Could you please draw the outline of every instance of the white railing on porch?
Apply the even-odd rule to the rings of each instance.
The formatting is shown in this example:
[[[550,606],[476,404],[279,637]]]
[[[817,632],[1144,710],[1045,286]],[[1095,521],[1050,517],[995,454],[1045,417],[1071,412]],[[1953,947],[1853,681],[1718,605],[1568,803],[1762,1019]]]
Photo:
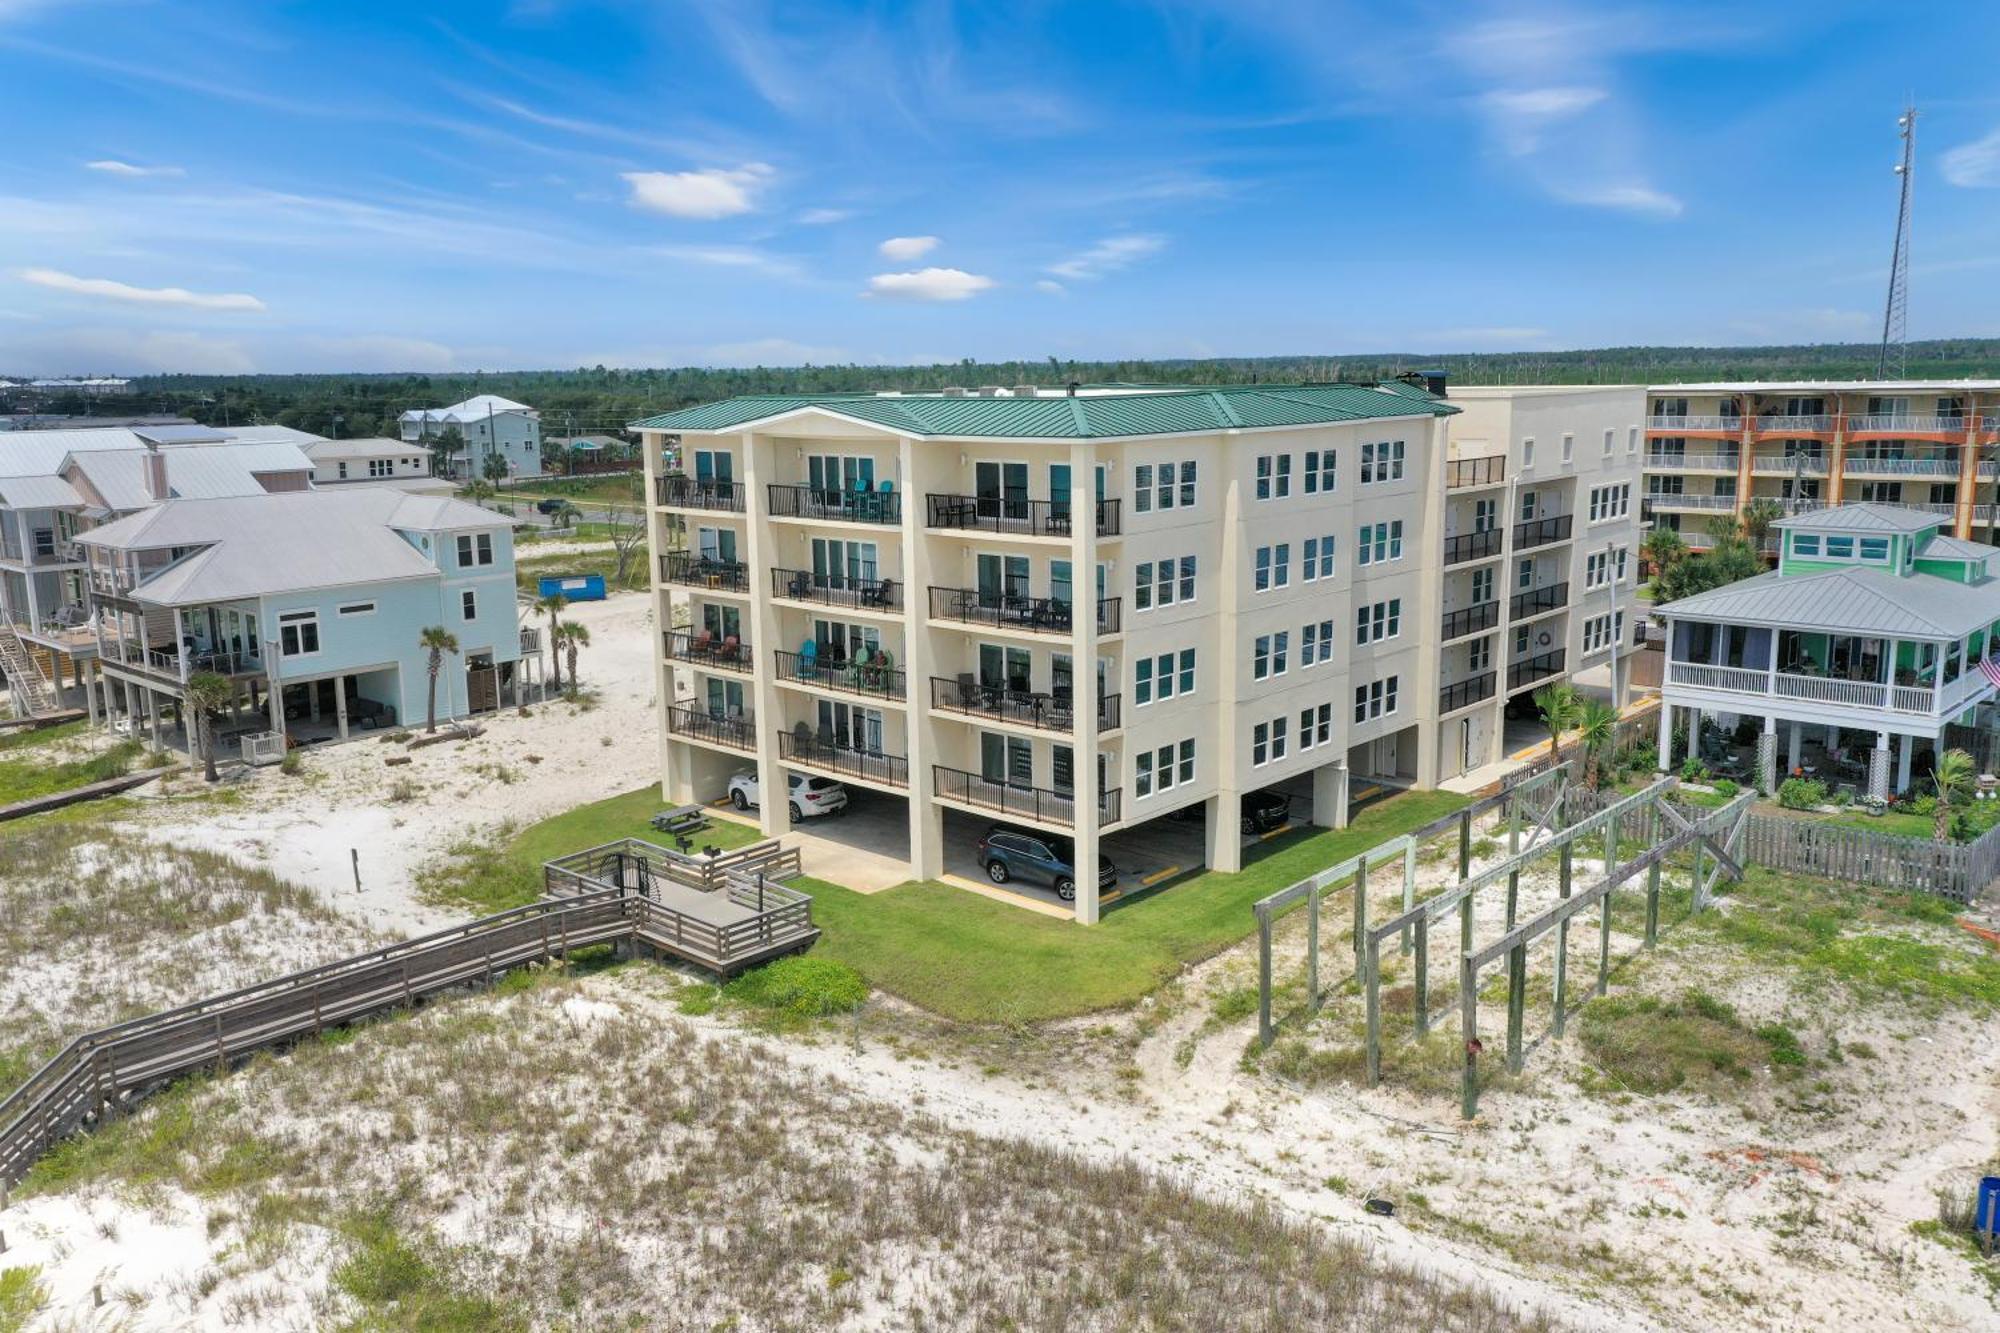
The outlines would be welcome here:
[[[1974,664],[1955,680],[1938,689],[1928,686],[1905,686],[1699,663],[1669,662],[1667,671],[1669,684],[1770,697],[1781,697],[1840,707],[1856,707],[1936,716],[1958,714],[1994,686]]]

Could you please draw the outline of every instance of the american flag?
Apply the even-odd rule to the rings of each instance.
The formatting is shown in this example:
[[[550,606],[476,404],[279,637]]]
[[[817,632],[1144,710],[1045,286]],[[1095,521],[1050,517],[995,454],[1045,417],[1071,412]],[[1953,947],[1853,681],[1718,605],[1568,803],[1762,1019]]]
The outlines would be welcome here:
[[[2000,686],[2000,658],[1989,656],[1980,661],[1979,668],[1988,680],[1997,686]]]

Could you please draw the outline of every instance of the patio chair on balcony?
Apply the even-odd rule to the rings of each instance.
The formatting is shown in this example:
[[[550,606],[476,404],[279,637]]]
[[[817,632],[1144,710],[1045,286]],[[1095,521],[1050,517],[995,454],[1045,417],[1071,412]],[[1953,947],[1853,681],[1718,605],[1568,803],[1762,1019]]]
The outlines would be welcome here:
[[[794,724],[792,731],[795,755],[802,757],[810,754],[813,738],[812,729],[808,723],[802,720]]]
[[[724,640],[718,654],[719,659],[726,662],[738,662],[742,656],[740,639],[734,635],[727,635]]]
[[[889,606],[894,584],[889,579],[884,579],[864,585],[861,595],[861,605],[884,608]]]
[[[712,632],[704,628],[695,634],[691,642],[691,656],[698,658],[707,657],[713,651],[714,641]]]
[[[956,680],[958,706],[968,710],[976,710],[981,706],[982,700],[974,673],[958,673]]]

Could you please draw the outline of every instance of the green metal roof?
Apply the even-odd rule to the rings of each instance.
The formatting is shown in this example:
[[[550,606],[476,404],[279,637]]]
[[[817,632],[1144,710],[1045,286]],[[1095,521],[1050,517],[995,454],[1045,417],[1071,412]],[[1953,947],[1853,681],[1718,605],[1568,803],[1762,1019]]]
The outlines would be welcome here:
[[[1392,382],[1377,386],[1342,384],[1228,386],[1157,392],[1011,397],[870,394],[746,395],[669,412],[631,423],[632,428],[695,433],[731,430],[805,408],[819,408],[907,435],[955,438],[1089,439],[1331,424],[1381,418],[1450,415],[1459,409],[1414,386]]]

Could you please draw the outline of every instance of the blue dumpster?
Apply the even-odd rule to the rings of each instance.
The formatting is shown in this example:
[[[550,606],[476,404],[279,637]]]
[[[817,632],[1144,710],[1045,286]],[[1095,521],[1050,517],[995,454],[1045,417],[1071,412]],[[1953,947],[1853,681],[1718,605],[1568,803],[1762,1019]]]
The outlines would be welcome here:
[[[606,595],[604,579],[602,574],[563,576],[542,576],[538,582],[539,595],[545,597],[559,594],[571,602],[604,600]]]

